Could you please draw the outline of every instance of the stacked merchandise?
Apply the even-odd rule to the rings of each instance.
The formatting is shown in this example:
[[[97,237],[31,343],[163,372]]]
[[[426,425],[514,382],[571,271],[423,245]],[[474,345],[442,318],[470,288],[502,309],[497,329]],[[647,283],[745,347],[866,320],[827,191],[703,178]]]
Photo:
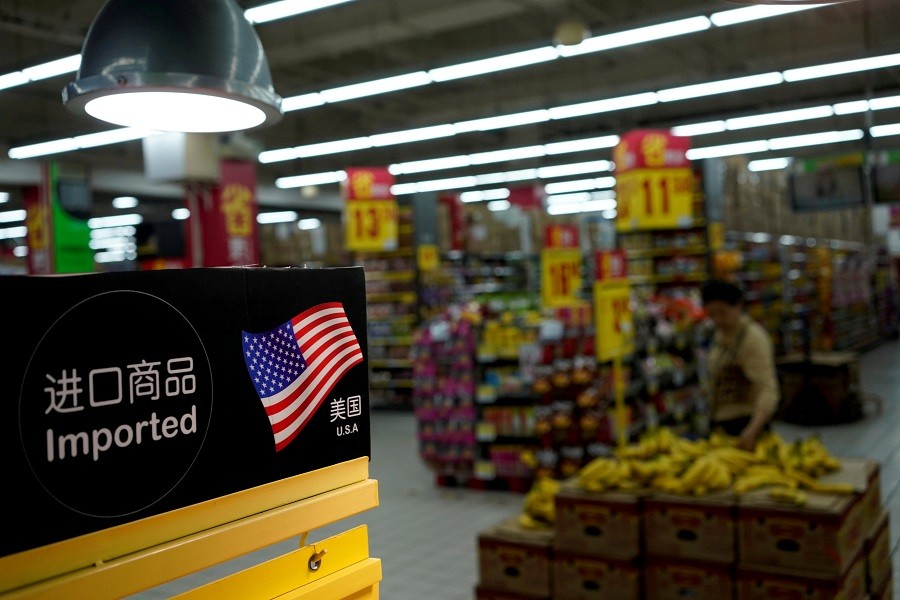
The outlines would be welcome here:
[[[703,358],[696,351],[703,337],[697,304],[686,300],[661,297],[644,304],[634,320],[641,343],[622,369],[624,415],[620,424],[616,409],[614,372],[611,364],[596,365],[590,307],[540,312],[526,296],[500,296],[455,308],[419,327],[414,337],[413,393],[420,434],[420,455],[436,474],[438,485],[464,485],[477,489],[527,490],[535,477],[568,478],[593,459],[611,454],[621,430],[626,439],[633,439],[645,429],[666,425],[687,436],[705,432],[701,386]]]
[[[762,438],[753,453],[738,449],[734,438],[715,433],[704,439],[688,440],[662,429],[644,435],[639,442],[619,448],[613,457],[594,459],[569,480],[538,479],[525,497],[522,513],[479,534],[480,551],[478,598],[502,600],[527,599],[611,598],[659,600],[676,598],[761,600],[773,598],[854,599],[891,597],[892,575],[888,516],[881,504],[878,464],[873,461],[832,456],[815,436],[788,442],[773,432]]]

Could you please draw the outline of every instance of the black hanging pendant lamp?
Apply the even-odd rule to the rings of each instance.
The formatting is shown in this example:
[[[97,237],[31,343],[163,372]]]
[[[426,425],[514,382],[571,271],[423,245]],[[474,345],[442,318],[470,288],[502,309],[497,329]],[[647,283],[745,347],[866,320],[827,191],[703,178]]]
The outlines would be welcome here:
[[[83,45],[81,64],[75,79],[62,91],[63,103],[68,109],[117,125],[164,131],[205,132],[235,131],[274,124],[282,118],[281,97],[274,92],[267,59],[258,35],[234,0],[108,0],[93,21]]]

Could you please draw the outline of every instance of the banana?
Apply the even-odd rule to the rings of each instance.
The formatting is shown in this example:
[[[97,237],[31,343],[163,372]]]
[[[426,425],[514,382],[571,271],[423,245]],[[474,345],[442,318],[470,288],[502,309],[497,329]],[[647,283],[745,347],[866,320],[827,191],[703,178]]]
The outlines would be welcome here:
[[[788,487],[776,487],[769,491],[769,497],[775,500],[798,506],[803,506],[806,502],[806,495],[800,490]]]

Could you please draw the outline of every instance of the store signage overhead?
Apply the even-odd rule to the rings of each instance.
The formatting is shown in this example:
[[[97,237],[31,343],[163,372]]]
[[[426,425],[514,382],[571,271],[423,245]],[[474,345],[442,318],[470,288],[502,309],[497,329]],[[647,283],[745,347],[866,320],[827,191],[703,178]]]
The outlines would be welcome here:
[[[676,228],[691,225],[693,218],[693,173],[686,155],[690,145],[689,138],[674,136],[666,130],[634,130],[622,136],[613,153],[616,167],[617,227],[618,231]]]
[[[7,359],[0,427],[4,459],[0,471],[9,490],[6,509],[29,526],[10,529],[0,540],[0,555],[4,556],[191,505],[362,456],[370,454],[364,275],[361,267],[333,269],[214,268],[65,276],[7,276],[2,279],[12,317],[6,327],[19,349]]]

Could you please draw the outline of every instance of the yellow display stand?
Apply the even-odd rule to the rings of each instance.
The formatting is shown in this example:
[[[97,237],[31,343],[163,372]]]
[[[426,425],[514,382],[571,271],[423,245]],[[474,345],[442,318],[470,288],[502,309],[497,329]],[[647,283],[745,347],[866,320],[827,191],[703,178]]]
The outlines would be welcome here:
[[[377,599],[382,576],[380,559],[369,557],[367,531],[364,525],[307,546],[307,532],[378,506],[377,481],[368,478],[368,457],[362,457],[155,516],[0,558],[0,599],[112,599],[135,594],[298,535],[300,548],[176,596],[196,600],[211,598],[259,598],[337,600]]]

